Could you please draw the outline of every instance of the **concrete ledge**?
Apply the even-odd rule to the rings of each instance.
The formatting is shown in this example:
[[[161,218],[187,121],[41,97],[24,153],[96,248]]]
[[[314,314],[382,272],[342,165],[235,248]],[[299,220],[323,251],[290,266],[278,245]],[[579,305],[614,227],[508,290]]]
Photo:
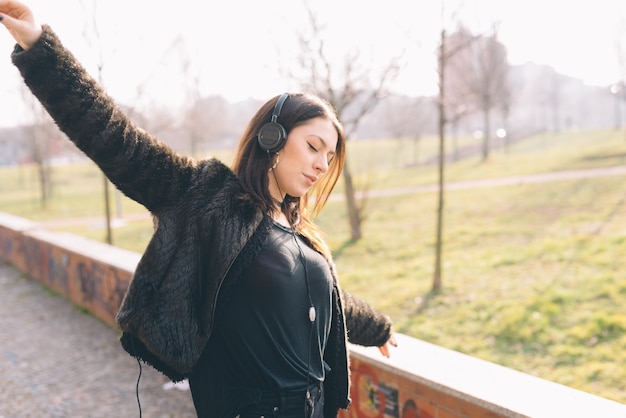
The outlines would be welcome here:
[[[353,402],[349,411],[340,413],[340,417],[465,418],[499,417],[566,418],[626,418],[626,405],[609,400],[532,376],[403,335],[397,335],[399,347],[392,351],[392,359],[386,359],[374,348],[351,346],[352,397]],[[23,272],[115,328],[114,318],[140,257],[139,254],[66,233],[55,233],[41,229],[38,224],[10,215],[0,213],[0,258],[14,265]]]
[[[61,232],[61,233],[48,231],[39,229],[25,231],[24,235],[36,240],[49,243],[51,245],[72,253],[96,260],[104,264],[131,274],[133,273],[139,261],[141,255],[135,252],[85,238],[74,234]]]
[[[39,228],[39,224],[35,222],[3,212],[0,212],[0,227],[4,227],[18,232]]]
[[[353,407],[342,417],[418,417],[422,418],[463,417],[523,417],[542,418],[579,417],[626,418],[626,405],[536,377],[400,334],[396,336],[399,346],[393,351],[390,359],[383,358],[377,348],[351,346]]]

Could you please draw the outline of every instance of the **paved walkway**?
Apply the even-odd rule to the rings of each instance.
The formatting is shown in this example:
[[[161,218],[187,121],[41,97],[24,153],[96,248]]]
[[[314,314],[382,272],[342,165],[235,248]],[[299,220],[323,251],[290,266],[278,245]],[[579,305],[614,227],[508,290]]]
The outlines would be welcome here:
[[[123,351],[118,341],[118,333],[99,320],[84,313],[64,299],[49,292],[36,281],[23,277],[21,273],[0,260],[0,418],[59,418],[63,417],[82,418],[140,417],[135,392],[135,387],[139,371],[138,363]],[[190,392],[176,389],[164,390],[163,386],[169,380],[144,364],[140,385],[140,398],[143,418],[174,417],[178,418],[195,417]]]
[[[626,166],[615,166],[613,167],[606,167],[566,171],[523,175],[498,178],[492,178],[453,182],[447,182],[444,187],[447,191],[491,187],[531,184],[555,181],[571,180],[594,177],[626,176]],[[373,198],[433,192],[439,189],[438,184],[427,184],[429,185],[411,186],[378,190],[370,190],[366,192],[357,192],[357,198],[371,197]],[[53,220],[39,222],[43,228],[60,228],[68,226],[77,226],[86,225],[104,227],[105,219],[101,216],[93,217]],[[138,213],[127,214],[121,219],[114,218],[113,222],[120,225],[129,220],[144,220],[151,219],[151,215],[146,211]],[[343,193],[335,193],[329,197],[331,201],[340,201],[346,199]]]

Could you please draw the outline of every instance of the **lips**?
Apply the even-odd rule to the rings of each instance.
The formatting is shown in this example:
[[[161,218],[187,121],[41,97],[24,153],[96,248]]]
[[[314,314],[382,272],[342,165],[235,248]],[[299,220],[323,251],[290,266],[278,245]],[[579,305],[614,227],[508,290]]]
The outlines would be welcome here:
[[[317,176],[313,176],[305,174],[304,175],[304,176],[307,180],[311,187],[318,179]]]

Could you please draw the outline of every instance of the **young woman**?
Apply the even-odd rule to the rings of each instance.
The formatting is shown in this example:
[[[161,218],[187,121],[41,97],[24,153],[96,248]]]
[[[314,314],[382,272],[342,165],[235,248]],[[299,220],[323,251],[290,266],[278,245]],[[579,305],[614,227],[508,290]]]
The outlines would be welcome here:
[[[121,191],[147,208],[156,218],[156,231],[138,265],[117,316],[123,348],[133,356],[148,363],[175,381],[188,378],[198,417],[335,417],[340,409],[350,405],[347,342],[378,347],[388,357],[390,345],[395,345],[390,320],[340,288],[330,252],[311,219],[324,206],[341,172],[345,157],[344,131],[331,106],[319,98],[304,94],[283,94],[267,101],[251,120],[240,141],[232,169],[214,159],[196,161],[179,154],[133,124],[64,47],[49,26],[37,25],[29,8],[16,1],[0,0],[0,18],[17,43],[11,58],[27,84],[66,135],[93,160]]]

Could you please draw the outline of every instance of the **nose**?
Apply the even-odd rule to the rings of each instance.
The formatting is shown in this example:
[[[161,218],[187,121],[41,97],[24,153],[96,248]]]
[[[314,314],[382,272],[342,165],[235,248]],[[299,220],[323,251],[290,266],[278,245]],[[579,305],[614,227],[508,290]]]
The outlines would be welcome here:
[[[327,156],[325,155],[320,155],[320,157],[316,159],[315,163],[315,167],[319,172],[323,174],[327,172],[329,167],[329,160]]]

